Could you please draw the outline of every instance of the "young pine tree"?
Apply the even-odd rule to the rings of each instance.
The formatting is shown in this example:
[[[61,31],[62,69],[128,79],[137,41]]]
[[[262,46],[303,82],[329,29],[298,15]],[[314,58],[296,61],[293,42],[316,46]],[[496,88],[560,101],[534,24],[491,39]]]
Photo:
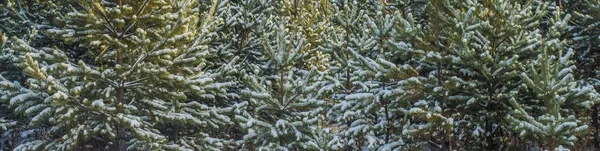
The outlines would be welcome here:
[[[10,108],[10,102],[8,96],[14,95],[19,86],[25,81],[27,77],[19,65],[19,60],[18,53],[8,48],[8,44],[12,43],[9,37],[15,36],[27,41],[32,45],[44,45],[53,42],[46,35],[38,31],[50,28],[53,24],[52,20],[47,18],[51,18],[63,11],[52,2],[44,2],[22,1],[9,0],[0,2],[0,18],[0,39],[0,75],[0,81],[7,81],[1,82],[0,95],[6,97],[0,97],[0,129],[0,150],[12,150],[21,142],[28,141],[25,139],[36,134],[32,133],[33,129],[26,129],[26,123],[20,121],[25,120]],[[13,83],[19,83],[16,87]],[[76,51],[68,51],[70,53]]]
[[[258,150],[267,150],[271,149],[282,150],[325,150],[324,146],[319,146],[320,142],[319,133],[323,133],[324,127],[318,122],[324,120],[321,113],[323,102],[315,92],[319,89],[318,88],[315,81],[318,75],[316,68],[307,69],[299,68],[298,65],[299,60],[304,59],[306,55],[300,51],[305,45],[304,40],[300,33],[292,32],[285,27],[288,18],[282,17],[277,22],[273,21],[268,21],[266,26],[272,27],[271,31],[264,34],[261,38],[263,55],[258,63],[261,66],[251,74],[244,76],[244,83],[247,88],[241,91],[242,98],[248,99],[249,107],[249,114],[242,116],[237,116],[241,127],[246,133],[243,139],[244,146]]]
[[[420,94],[415,87],[419,87],[413,77],[417,76],[417,71],[401,60],[402,56],[395,56],[410,49],[410,45],[403,42],[406,28],[412,28],[410,24],[401,24],[407,21],[402,19],[398,10],[388,4],[377,1],[366,1],[370,9],[362,10],[356,1],[341,1],[335,4],[335,23],[331,31],[326,51],[334,58],[322,90],[331,92],[330,99],[335,101],[328,115],[334,126],[338,128],[339,134],[330,143],[333,149],[360,150],[364,149],[387,150],[401,150],[405,143],[401,132],[406,121],[406,107],[416,101]]]
[[[587,109],[597,102],[598,95],[590,85],[581,86],[573,77],[571,73],[575,68],[569,63],[568,59],[572,53],[571,51],[557,59],[556,55],[552,55],[545,50],[534,63],[529,67],[530,75],[523,73],[521,76],[525,82],[521,87],[533,95],[534,99],[539,101],[542,106],[540,111],[529,111],[531,107],[525,106],[514,98],[509,101],[516,108],[507,118],[513,128],[523,137],[536,143],[541,147],[548,150],[552,150],[556,149],[560,146],[565,147],[572,147],[578,139],[577,137],[587,132],[588,127],[584,122],[582,117],[576,117],[576,108]]]
[[[514,91],[513,93],[522,93],[517,97],[511,98],[510,102],[514,109],[507,118],[508,122],[516,131],[521,136],[534,143],[537,143],[537,146],[547,150],[572,147],[581,135],[587,132],[588,127],[584,122],[585,118],[578,115],[578,110],[584,111],[588,109],[598,102],[598,95],[592,86],[575,80],[573,74],[575,67],[570,59],[573,55],[573,51],[563,52],[566,48],[566,41],[560,38],[562,32],[566,28],[569,17],[569,15],[561,19],[561,13],[559,8],[553,12],[554,17],[548,20],[552,25],[537,48],[541,51],[536,60],[519,64],[523,71],[520,75],[523,82],[520,87],[520,91]]]
[[[324,52],[332,57],[332,62],[326,73],[323,85],[319,93],[324,93],[331,101],[332,106],[327,114],[328,118],[332,123],[338,133],[329,144],[334,149],[350,149],[359,150],[359,148],[363,148],[366,141],[364,133],[355,133],[347,131],[352,127],[352,123],[360,118],[366,119],[365,115],[361,113],[366,105],[371,103],[345,99],[350,96],[354,96],[358,100],[359,93],[367,91],[367,86],[364,82],[367,80],[367,76],[360,76],[361,68],[358,64],[357,56],[362,56],[355,51],[364,48],[372,47],[367,42],[358,40],[373,40],[366,38],[368,33],[361,31],[361,25],[365,21],[362,17],[365,12],[361,10],[356,1],[337,1],[332,4],[333,9],[332,22],[329,26],[327,32]],[[368,115],[372,118],[376,118],[376,116]],[[363,122],[362,126],[367,123]],[[361,95],[359,96],[364,96],[369,94]]]
[[[600,38],[600,28],[597,27],[600,26],[600,1],[596,0],[585,0],[581,1],[567,1],[564,5],[566,8],[566,13],[570,14],[572,17],[569,27],[567,27],[570,40],[569,43],[569,47],[573,49],[575,54],[573,58],[577,67],[577,71],[573,71],[576,79],[580,79],[590,83],[594,86],[596,90],[600,89],[600,75],[598,72],[597,68],[600,64]],[[599,116],[600,105],[594,105],[591,114],[592,121],[591,122],[594,132],[594,139],[592,143],[596,149],[600,149],[600,114]]]
[[[230,68],[224,67],[206,70],[204,57],[208,54],[207,47],[210,43],[216,28],[222,21],[215,15],[219,1],[212,1],[210,9],[198,10],[198,1],[193,0],[175,1],[146,0],[144,1],[79,1],[66,6],[74,7],[59,20],[61,26],[51,29],[41,31],[58,41],[74,45],[70,47],[59,47],[52,44],[37,46],[16,37],[11,38],[10,50],[19,53],[20,66],[29,77],[23,87],[16,83],[11,83],[16,93],[2,96],[8,100],[15,113],[26,118],[20,121],[26,123],[28,129],[35,129],[40,136],[26,139],[15,150],[81,150],[94,148],[116,150],[154,150],[158,149],[199,150],[221,150],[233,141],[218,133],[221,125],[233,124],[225,114],[238,107],[207,106],[228,96],[224,88],[232,83],[218,80],[227,76]],[[65,53],[70,49],[86,49],[87,59],[76,58]]]
[[[538,43],[538,36],[542,31],[537,29],[545,15],[548,4],[534,2],[522,3],[507,1],[485,1],[439,1],[427,3],[429,10],[427,23],[414,40],[416,51],[410,52],[421,59],[417,68],[423,73],[421,79],[424,84],[427,93],[422,102],[417,102],[413,111],[418,118],[428,122],[417,122],[407,131],[410,136],[427,143],[431,138],[441,147],[453,147],[474,150],[492,150],[502,147],[512,147],[506,138],[511,138],[511,134],[506,127],[503,118],[506,114],[509,106],[508,101],[512,95],[510,92],[517,88],[520,82],[518,62],[530,60],[537,54],[533,49]],[[435,135],[442,135],[441,139]]]

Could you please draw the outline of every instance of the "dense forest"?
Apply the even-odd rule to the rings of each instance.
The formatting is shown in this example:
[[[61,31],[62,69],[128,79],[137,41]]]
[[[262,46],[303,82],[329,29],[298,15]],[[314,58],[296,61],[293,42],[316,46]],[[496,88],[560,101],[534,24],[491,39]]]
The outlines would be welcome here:
[[[600,0],[172,0],[0,0],[0,150],[83,150],[87,151],[164,150],[380,150],[385,151],[428,150],[600,150],[600,121],[599,116],[600,60]]]

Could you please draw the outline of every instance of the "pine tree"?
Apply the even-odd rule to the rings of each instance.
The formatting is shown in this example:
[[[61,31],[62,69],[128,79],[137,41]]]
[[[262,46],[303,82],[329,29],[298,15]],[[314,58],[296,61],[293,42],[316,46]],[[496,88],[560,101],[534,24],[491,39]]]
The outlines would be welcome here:
[[[13,142],[16,138],[11,137],[17,132],[14,132],[13,127],[17,126],[17,123],[15,119],[13,114],[8,105],[9,105],[5,98],[0,98],[0,137],[3,137],[0,140],[0,149],[5,150],[10,150]],[[5,75],[0,73],[0,86],[1,90],[6,90],[5,86],[6,87],[12,86],[12,84],[6,81],[2,75]],[[4,53],[4,47],[7,41],[7,37],[2,33],[0,31],[0,50]],[[2,91],[0,93],[1,97],[11,93],[13,91]]]
[[[456,91],[462,80],[454,75],[455,72],[448,68],[453,67],[452,60],[460,57],[455,52],[459,51],[457,37],[460,36],[461,27],[459,21],[468,20],[470,16],[459,8],[456,8],[463,2],[439,1],[426,2],[426,7],[421,24],[416,25],[418,32],[414,34],[415,38],[410,41],[415,48],[408,52],[409,56],[414,56],[414,63],[420,74],[414,81],[421,84],[420,91],[424,93],[420,100],[412,103],[412,107],[408,111],[410,120],[406,125],[403,133],[407,139],[413,143],[409,144],[408,148],[417,148],[453,149],[451,145],[455,145],[457,142],[449,142],[459,135],[455,135],[455,120],[459,114],[452,110],[457,103],[451,99],[460,96]]]
[[[576,62],[577,70],[573,72],[576,79],[580,79],[590,83],[590,84],[594,85],[595,89],[600,89],[600,77],[596,68],[599,62],[600,38],[597,36],[600,35],[600,31],[598,27],[600,24],[600,1],[594,0],[585,0],[581,1],[566,1],[564,5],[566,8],[566,12],[572,16],[571,22],[568,28],[569,40],[569,47],[573,49],[575,54],[573,58]],[[592,119],[591,124],[594,130],[594,139],[592,143],[596,149],[600,148],[600,116],[598,112],[600,109],[600,105],[595,105],[591,114]]]
[[[335,101],[328,114],[329,118],[338,129],[339,135],[330,142],[333,149],[341,149],[360,150],[364,148],[380,150],[400,150],[405,144],[401,131],[405,122],[406,112],[406,107],[417,99],[420,94],[412,87],[418,87],[419,83],[415,83],[413,77],[417,75],[416,70],[406,64],[400,59],[403,52],[409,50],[411,46],[401,41],[406,39],[405,28],[412,28],[410,24],[400,24],[407,21],[400,17],[400,11],[393,5],[376,1],[366,1],[370,9],[365,12],[356,1],[341,1],[335,4],[335,21],[332,27],[326,51],[333,59],[327,80],[321,91],[331,93],[331,99]]]
[[[535,95],[534,98],[540,102],[542,106],[541,111],[537,111],[524,106],[513,97],[510,102],[515,108],[512,114],[508,116],[509,123],[518,131],[520,131],[520,136],[535,140],[541,146],[548,150],[552,150],[556,149],[560,146],[566,147],[573,146],[579,135],[584,134],[589,127],[583,123],[582,117],[577,117],[574,111],[575,107],[586,109],[591,107],[597,100],[598,95],[590,85],[581,86],[573,77],[571,73],[575,68],[568,61],[572,51],[557,59],[555,55],[551,55],[546,49],[533,64],[529,68],[531,76],[524,73],[520,74],[526,83],[520,87]]]
[[[16,36],[27,41],[33,45],[43,45],[51,42],[44,34],[38,31],[52,27],[52,21],[45,18],[50,18],[62,11],[50,2],[42,2],[22,1],[8,0],[0,2],[0,33],[1,42],[0,51],[0,81],[3,81],[0,87],[0,96],[14,95],[16,93],[15,88],[19,88],[19,84],[15,87],[12,83],[23,83],[27,77],[19,66],[18,53],[11,50],[6,47],[12,42],[8,37]],[[22,120],[9,106],[9,101],[7,97],[0,97],[0,127],[0,150],[13,150],[19,143],[23,141],[23,136],[29,137],[32,131],[24,129],[25,123],[18,121]]]
[[[511,133],[505,127],[503,118],[507,113],[510,92],[519,85],[517,62],[531,60],[535,52],[531,50],[537,45],[536,36],[540,31],[536,30],[546,13],[547,3],[539,3],[535,2],[521,3],[506,1],[483,1],[464,1],[460,2],[446,1],[439,1],[427,3],[428,8],[427,19],[422,32],[411,42],[415,44],[415,50],[410,53],[420,59],[417,67],[423,75],[420,79],[425,87],[426,94],[423,100],[414,104],[415,108],[410,110],[417,118],[415,122],[407,132],[408,136],[420,140],[425,144],[431,144],[427,141],[433,138],[438,147],[448,147],[467,148],[473,150],[493,150],[499,147],[510,147],[504,138],[510,137]],[[442,135],[441,139],[435,135]]]
[[[222,21],[215,13],[217,6],[224,6],[218,1],[213,1],[209,10],[197,10],[198,1],[189,0],[172,2],[146,0],[141,2],[121,1],[117,3],[106,1],[79,1],[78,5],[61,20],[63,26],[42,31],[54,39],[77,46],[63,49],[85,49],[89,59],[74,58],[56,45],[35,46],[25,41],[15,37],[11,39],[10,49],[20,54],[21,66],[30,77],[25,86],[18,89],[18,95],[6,95],[16,114],[27,117],[26,123],[29,129],[40,128],[41,137],[33,138],[24,142],[15,149],[20,150],[54,149],[59,150],[78,150],[90,148],[121,150],[131,149],[140,150],[168,149],[189,150],[221,150],[233,141],[218,133],[220,126],[232,124],[227,114],[240,108],[239,106],[228,107],[209,105],[229,96],[224,88],[233,83],[219,81],[227,76],[231,67],[225,66],[208,70],[204,68],[207,49],[216,28]]]
[[[326,76],[324,84],[319,92],[324,94],[330,98],[333,104],[332,108],[328,111],[327,116],[332,122],[338,134],[330,143],[333,150],[337,150],[341,149],[356,150],[363,147],[365,140],[364,135],[347,132],[352,126],[352,122],[356,120],[364,106],[359,102],[345,99],[354,94],[356,99],[359,92],[364,92],[367,87],[364,83],[366,76],[360,76],[361,67],[357,65],[356,55],[355,51],[366,45],[366,43],[359,41],[361,37],[365,37],[361,31],[360,25],[363,19],[362,18],[364,11],[359,8],[356,1],[338,1],[333,4],[333,23],[329,25],[324,51],[332,58],[332,62]]]
[[[241,127],[247,132],[242,141],[252,149],[263,150],[273,149],[284,150],[292,149],[313,150],[326,149],[319,145],[318,139],[319,133],[323,132],[318,122],[323,120],[322,115],[318,113],[322,110],[323,101],[314,93],[317,89],[315,84],[318,73],[315,68],[305,69],[296,67],[298,60],[303,59],[307,54],[299,52],[305,44],[301,34],[294,32],[284,26],[289,18],[281,17],[276,22],[271,20],[267,22],[268,26],[274,26],[272,31],[265,33],[262,37],[262,48],[264,55],[260,60],[261,70],[255,70],[253,74],[245,75],[244,82],[247,88],[241,91],[242,98],[248,99],[250,114],[243,116],[238,116],[237,119],[241,121]]]
[[[575,80],[573,74],[575,67],[570,59],[573,54],[572,50],[562,53],[566,49],[566,41],[560,37],[567,25],[570,15],[561,18],[562,14],[559,7],[553,13],[554,16],[548,21],[552,24],[538,48],[541,52],[535,61],[525,62],[527,65],[519,64],[523,71],[520,75],[523,81],[520,87],[520,91],[515,91],[512,93],[522,93],[521,97],[515,97],[511,98],[510,102],[515,109],[507,118],[510,124],[520,135],[536,143],[541,147],[547,150],[553,150],[566,147],[573,147],[574,142],[578,140],[578,136],[585,134],[588,128],[583,117],[577,115],[577,110],[586,110],[593,106],[598,100],[598,95],[592,86]]]
[[[422,0],[231,0],[143,0],[137,1],[107,0],[29,1],[0,0],[0,150],[327,150],[515,150],[536,149],[553,150],[599,148],[598,88],[600,84],[596,68],[600,0],[513,1],[505,0],[426,1]],[[592,135],[587,135],[588,125],[595,127]]]

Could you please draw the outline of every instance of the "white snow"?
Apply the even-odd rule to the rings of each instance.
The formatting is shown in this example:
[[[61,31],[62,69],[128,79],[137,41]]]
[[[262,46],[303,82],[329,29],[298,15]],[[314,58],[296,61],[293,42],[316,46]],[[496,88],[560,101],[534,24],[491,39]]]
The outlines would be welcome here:
[[[100,100],[96,100],[92,102],[92,106],[97,107],[104,107],[103,99],[98,99]]]

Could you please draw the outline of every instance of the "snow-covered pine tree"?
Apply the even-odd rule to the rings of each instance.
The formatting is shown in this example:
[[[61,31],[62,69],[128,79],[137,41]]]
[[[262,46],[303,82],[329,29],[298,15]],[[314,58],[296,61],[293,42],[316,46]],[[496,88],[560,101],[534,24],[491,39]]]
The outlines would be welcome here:
[[[364,16],[365,21],[362,29],[371,37],[374,43],[372,48],[365,50],[358,49],[358,51],[362,51],[364,55],[354,54],[358,61],[358,65],[362,67],[360,75],[370,77],[367,81],[369,85],[368,92],[374,95],[372,98],[362,99],[350,99],[359,102],[369,102],[373,103],[365,107],[364,115],[377,115],[376,120],[369,121],[370,124],[361,123],[372,126],[372,131],[375,135],[374,140],[369,140],[368,147],[373,147],[379,150],[401,150],[406,148],[405,136],[401,133],[408,121],[408,110],[412,104],[420,100],[424,96],[422,84],[418,79],[419,78],[417,70],[410,65],[412,58],[407,56],[413,49],[411,44],[406,42],[412,39],[416,28],[411,14],[406,18],[402,17],[403,10],[407,3],[403,1],[397,1],[394,3],[389,3],[382,1],[373,1],[371,7],[375,11]],[[360,127],[360,121],[355,121],[356,127]]]
[[[1,136],[0,143],[0,150],[11,150],[15,140],[18,138],[12,138],[17,134],[14,130],[14,128],[17,124],[16,118],[12,111],[9,107],[8,101],[4,98],[0,98],[0,138]],[[10,95],[10,93],[15,91],[7,91],[13,84],[5,82],[4,76],[2,76],[6,74],[0,74],[0,91],[0,96]],[[7,37],[0,31],[0,52],[5,52],[4,46],[6,45],[7,41]],[[7,63],[5,65],[12,65]],[[4,57],[7,55],[1,55]],[[8,58],[3,58],[6,59]]]
[[[296,67],[307,70],[315,68],[319,71],[326,71],[329,67],[329,55],[323,53],[323,49],[326,36],[321,35],[326,32],[331,14],[331,2],[328,0],[317,0],[313,1],[299,0],[283,0],[277,5],[278,15],[289,17],[289,21],[285,26],[290,29],[290,32],[299,33],[304,40],[304,44],[298,53],[304,55],[302,60],[294,64]],[[323,105],[324,109],[318,108],[316,112],[322,116],[316,123],[318,125],[315,134],[316,134],[314,142],[322,149],[329,150],[329,143],[333,136],[331,129],[328,124],[327,115],[327,110],[330,106],[330,102],[325,101]],[[317,91],[312,91],[313,95],[319,96],[319,99],[328,100]],[[319,79],[312,82],[315,85],[322,82],[324,79]]]
[[[211,1],[209,9],[198,10],[198,1],[192,0],[175,1],[145,0],[143,1],[78,1],[65,6],[72,6],[71,12],[64,14],[64,18],[58,19],[62,26],[42,31],[58,41],[76,45],[66,48],[51,44],[36,46],[16,37],[11,38],[9,49],[20,54],[21,66],[31,78],[27,78],[26,86],[16,88],[18,95],[3,95],[10,103],[16,114],[27,118],[21,121],[28,125],[27,129],[35,129],[41,137],[26,138],[15,150],[82,150],[92,148],[118,150],[153,150],[158,149],[199,150],[220,150],[227,147],[233,141],[218,133],[220,126],[232,124],[227,114],[240,106],[225,107],[210,105],[215,103],[228,104],[216,98],[229,97],[224,88],[232,84],[231,82],[219,82],[220,78],[226,77],[231,67],[225,66],[208,70],[204,68],[205,60],[212,37],[216,35],[213,31],[223,22],[215,13],[225,2]],[[74,58],[64,52],[71,49],[85,49],[89,59]],[[3,80],[3,84],[20,85]]]
[[[401,24],[407,21],[401,18],[400,11],[392,5],[378,1],[366,1],[369,9],[363,10],[356,1],[338,1],[335,5],[334,23],[330,30],[326,49],[333,59],[332,63],[321,93],[329,92],[334,104],[328,114],[330,119],[339,132],[338,136],[330,142],[332,149],[339,149],[360,150],[364,149],[383,150],[400,150],[405,144],[401,134],[406,115],[406,106],[415,101],[421,93],[414,91],[420,84],[411,79],[418,74],[412,67],[403,64],[402,57],[394,55],[409,50],[411,46],[401,41],[408,35],[402,33],[411,28],[412,24]]]
[[[244,147],[257,150],[267,150],[271,149],[284,150],[325,150],[324,146],[319,146],[318,141],[323,139],[316,138],[323,132],[323,127],[317,122],[323,120],[321,112],[324,101],[320,99],[316,92],[318,88],[315,81],[319,74],[314,67],[310,69],[305,69],[297,67],[299,60],[304,59],[306,55],[300,51],[305,45],[301,33],[293,32],[285,26],[289,18],[285,17],[276,17],[279,19],[269,19],[266,23],[272,30],[264,34],[261,38],[263,55],[258,63],[261,68],[244,77],[244,83],[247,88],[242,91],[242,98],[247,99],[249,103],[250,114],[243,116],[237,116],[237,120],[241,121],[240,126],[245,130],[246,134],[243,139]]]
[[[457,23],[462,18],[467,18],[467,13],[457,7],[461,2],[443,1],[431,1],[425,2],[425,8],[423,13],[424,19],[419,19],[421,23],[416,25],[418,32],[414,33],[414,38],[409,41],[415,47],[409,51],[407,56],[412,56],[415,63],[413,63],[420,74],[418,78],[414,78],[416,83],[421,83],[421,90],[423,94],[419,101],[414,102],[408,112],[410,120],[404,127],[403,134],[408,141],[413,142],[405,147],[413,149],[453,149],[451,145],[457,146],[457,142],[451,142],[456,137],[454,123],[458,115],[453,106],[458,103],[449,99],[457,95],[456,90],[459,85],[460,79],[453,75],[455,71],[451,70],[453,58],[459,58],[458,54],[453,53],[458,51],[457,47],[460,40],[457,40],[458,32],[461,30]]]
[[[598,102],[599,95],[591,85],[575,80],[573,74],[575,67],[571,58],[574,54],[573,51],[566,47],[566,41],[561,37],[567,26],[570,16],[567,14],[564,18],[560,8],[556,8],[552,13],[552,17],[547,21],[552,25],[543,36],[537,48],[539,52],[538,57],[535,61],[518,63],[523,72],[520,75],[523,81],[518,91],[513,91],[513,94],[518,94],[519,98],[514,96],[509,100],[514,109],[507,118],[509,123],[521,137],[527,138],[530,142],[537,143],[537,146],[546,150],[552,150],[572,147],[579,137],[587,131],[588,127],[585,123],[585,118],[578,115],[579,110],[585,111]]]
[[[221,81],[231,81],[236,83],[232,86],[228,87],[227,91],[230,95],[222,101],[214,103],[229,103],[234,102],[243,104],[244,100],[240,98],[240,92],[246,88],[242,82],[245,75],[251,74],[255,70],[260,70],[260,65],[257,64],[263,55],[261,48],[262,34],[271,29],[265,28],[265,20],[276,13],[273,6],[273,2],[269,0],[242,0],[244,1],[235,0],[220,3],[218,8],[215,12],[223,21],[215,30],[216,35],[211,37],[212,41],[208,48],[209,52],[206,57],[207,68],[217,68],[224,65],[233,67],[234,72],[231,76],[223,77]],[[245,134],[239,125],[237,120],[232,121],[236,124],[226,126],[227,132],[222,134],[238,141],[234,141],[237,149],[245,147],[242,140]],[[242,108],[234,114],[239,114],[248,115],[247,108]],[[200,4],[199,7],[208,9],[210,5]],[[235,59],[235,61],[230,60]]]
[[[330,56],[332,62],[329,66],[319,93],[329,99],[329,103],[333,105],[326,115],[331,122],[336,134],[329,144],[332,149],[336,150],[345,149],[349,150],[362,148],[365,141],[364,137],[354,137],[353,134],[346,132],[351,126],[361,108],[354,108],[356,101],[346,101],[346,96],[365,91],[366,86],[363,82],[368,77],[359,75],[360,67],[356,65],[357,61],[353,52],[359,49],[358,47],[364,47],[365,43],[358,42],[359,37],[367,37],[361,29],[359,25],[363,20],[364,11],[359,8],[356,1],[344,0],[346,1],[333,1],[332,6],[333,11],[332,18],[332,23],[328,24],[327,32],[324,45],[324,52]]]
[[[569,40],[569,47],[573,49],[575,54],[573,59],[576,61],[577,71],[573,71],[576,79],[580,79],[590,83],[594,86],[596,90],[600,89],[600,74],[597,68],[600,64],[600,18],[600,1],[596,0],[584,0],[580,1],[567,1],[562,5],[566,7],[566,12],[572,16],[571,23],[568,28]],[[593,144],[595,149],[600,149],[600,114],[599,116],[600,105],[595,105],[590,115],[592,119],[591,124],[594,130],[594,140],[590,143]]]
[[[8,37],[16,36],[27,41],[32,45],[44,45],[52,42],[42,33],[38,31],[52,27],[52,21],[45,18],[50,18],[62,11],[57,5],[53,2],[43,2],[25,1],[7,0],[0,3],[0,35],[2,46],[0,46],[0,81],[12,81],[10,82],[0,82],[0,96],[6,96],[13,95],[17,92],[19,86],[15,86],[10,83],[23,83],[27,77],[19,66],[19,61],[17,53],[7,48],[10,43],[12,43]],[[9,102],[8,97],[0,97],[0,119],[0,136],[0,150],[13,150],[21,142],[25,141],[24,139],[32,136],[31,129],[25,129],[26,123],[20,122],[21,117],[14,113],[13,109],[9,107]]]
[[[440,48],[446,49],[445,53],[450,57],[443,59],[443,63],[447,64],[444,78],[448,78],[443,86],[453,90],[447,98],[449,108],[455,111],[461,110],[460,114],[454,115],[456,139],[465,144],[479,144],[477,145],[468,145],[474,149],[484,149],[478,147],[486,147],[489,151],[501,146],[506,146],[499,136],[503,132],[507,132],[501,123],[506,112],[509,92],[518,86],[519,78],[517,74],[518,70],[515,63],[521,60],[527,60],[532,58],[532,52],[529,47],[536,45],[535,37],[537,33],[536,29],[545,13],[547,5],[539,5],[535,3],[527,3],[523,4],[506,1],[466,1],[458,4],[450,5],[449,12],[442,13],[448,15],[443,20],[448,23],[446,27],[449,32],[445,33],[446,45]]]
[[[477,150],[487,149],[492,150],[501,147],[509,147],[506,137],[512,135],[505,129],[502,121],[507,109],[510,92],[518,86],[519,82],[517,62],[521,60],[530,60],[535,53],[530,49],[537,44],[536,35],[542,31],[537,31],[537,26],[546,13],[547,3],[530,2],[526,3],[519,3],[508,1],[463,1],[459,2],[447,1],[430,2],[426,5],[430,10],[423,30],[414,41],[416,50],[411,53],[421,59],[418,68],[423,75],[422,81],[428,90],[424,90],[427,94],[423,101],[415,104],[414,113],[429,122],[415,123],[409,131],[409,137],[430,136],[435,135],[436,127],[442,131],[450,130],[450,135],[445,136],[444,140],[433,141],[437,143],[445,142],[446,146],[441,143],[437,146],[447,147],[454,145],[458,148]],[[450,119],[454,119],[453,125],[442,126]],[[430,138],[417,138],[427,144]]]
[[[572,53],[571,51],[558,58],[554,55],[550,54],[548,50],[544,50],[544,53],[540,54],[539,59],[531,63],[534,63],[527,68],[530,72],[527,74],[520,74],[525,82],[522,86],[523,89],[528,89],[527,92],[533,94],[532,98],[538,101],[542,105],[541,109],[536,110],[519,103],[515,97],[509,101],[516,108],[507,118],[510,123],[521,136],[536,143],[541,147],[547,150],[552,150],[556,149],[560,146],[565,147],[572,147],[578,139],[577,137],[587,132],[588,126],[583,122],[584,117],[578,117],[575,113],[574,109],[588,109],[597,101],[598,95],[592,86],[588,85],[581,86],[573,77],[571,73],[576,68],[570,63],[569,58]]]
[[[237,70],[236,79],[231,79],[237,81],[244,81],[243,77],[249,74],[255,74],[254,70],[262,70],[263,58],[264,53],[262,47],[264,33],[272,31],[271,27],[265,26],[269,16],[290,17],[289,21],[284,24],[285,27],[290,29],[290,32],[300,32],[302,37],[306,39],[299,53],[302,54],[306,53],[307,57],[297,60],[294,66],[307,69],[313,66],[318,66],[322,71],[325,67],[321,61],[327,59],[320,52],[319,46],[323,38],[317,34],[324,30],[323,25],[326,20],[322,15],[323,10],[320,8],[327,8],[320,5],[323,3],[328,4],[325,0],[319,2],[315,1],[280,1],[258,0],[248,0],[244,1],[231,1],[228,6],[216,12],[224,14],[225,22],[218,33],[219,37],[215,37],[215,41],[211,47],[211,55],[207,60],[212,64],[226,64],[232,58],[236,57],[241,58],[234,65]],[[232,88],[230,92],[239,94],[241,90],[246,89],[246,86],[240,83]],[[238,132],[237,136],[240,140],[242,136]],[[234,100],[240,101],[240,99],[236,98]],[[328,135],[326,132],[322,135]],[[327,142],[319,142],[325,144]]]

